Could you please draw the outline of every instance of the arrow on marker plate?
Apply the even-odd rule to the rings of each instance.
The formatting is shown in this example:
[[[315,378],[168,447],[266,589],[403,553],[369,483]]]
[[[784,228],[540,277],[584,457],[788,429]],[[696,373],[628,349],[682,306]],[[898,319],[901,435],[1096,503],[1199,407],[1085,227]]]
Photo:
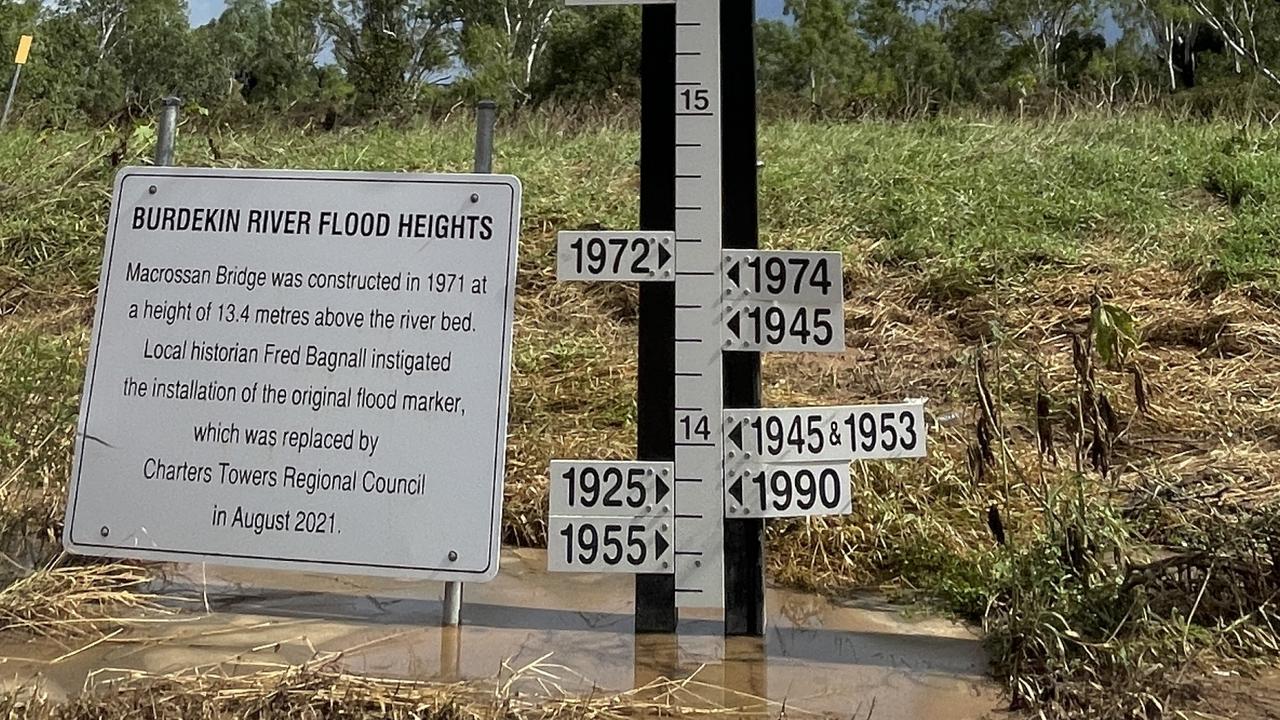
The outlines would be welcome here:
[[[658,248],[658,257],[659,261],[658,266],[660,270],[666,267],[673,258],[673,254],[663,245],[659,243]]]
[[[740,476],[730,487],[729,491],[731,496],[736,500],[739,505],[743,505],[743,478]]]
[[[741,317],[740,313],[736,312],[728,321],[727,326],[736,339],[741,339],[740,333],[741,325]]]
[[[735,286],[740,286],[740,262],[735,262],[729,269],[726,274],[728,278],[732,281]]]
[[[655,545],[657,551],[655,557],[658,558],[662,557],[670,547],[670,543],[665,539],[660,530],[655,530]]]
[[[742,444],[743,424],[737,422],[728,434],[728,437],[740,451],[745,448]]]
[[[670,486],[664,482],[660,475],[656,479],[656,498],[655,502],[661,502],[666,495],[670,492]]]

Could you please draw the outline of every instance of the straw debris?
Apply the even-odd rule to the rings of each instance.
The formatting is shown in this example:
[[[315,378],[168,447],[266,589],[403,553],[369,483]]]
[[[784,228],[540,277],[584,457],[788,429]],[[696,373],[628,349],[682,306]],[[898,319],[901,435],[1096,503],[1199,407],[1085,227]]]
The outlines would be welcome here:
[[[555,720],[563,718],[602,720],[661,717],[680,718],[804,718],[816,715],[699,681],[696,675],[679,681],[660,679],[624,693],[599,691],[578,697],[559,688],[560,679],[572,671],[550,662],[550,655],[520,667],[505,666],[495,683],[428,683],[353,675],[337,668],[337,655],[326,655],[300,666],[267,666],[246,674],[225,674],[216,668],[161,675],[133,672],[117,674],[81,696],[64,703],[53,702],[35,691],[0,695],[0,717],[39,720],[96,720],[102,718],[146,717],[155,720],[220,720],[227,717],[245,720],[310,720],[315,718],[376,717],[391,720]]]

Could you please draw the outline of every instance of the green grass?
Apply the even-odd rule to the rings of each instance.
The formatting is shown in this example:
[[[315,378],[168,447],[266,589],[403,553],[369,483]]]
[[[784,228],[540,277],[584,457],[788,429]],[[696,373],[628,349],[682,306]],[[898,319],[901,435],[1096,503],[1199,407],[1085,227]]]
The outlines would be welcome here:
[[[1266,378],[1280,372],[1279,325],[1270,315],[1280,294],[1280,134],[1136,116],[1022,124],[949,118],[917,123],[769,123],[761,130],[761,236],[771,248],[839,249],[846,257],[852,351],[829,366],[810,358],[766,358],[766,394],[793,402],[833,404],[925,394],[935,414],[957,413],[961,424],[932,429],[930,461],[854,468],[855,513],[848,518],[777,522],[770,526],[771,571],[780,581],[833,592],[871,583],[987,625],[997,671],[1021,703],[1055,716],[1132,717],[1181,700],[1183,672],[1204,657],[1251,660],[1271,652],[1273,611],[1256,601],[1280,549],[1275,498],[1225,505],[1200,482],[1253,488],[1280,447]],[[636,224],[639,134],[623,124],[576,129],[536,116],[499,129],[496,170],[519,175],[525,189],[504,538],[529,545],[545,541],[545,461],[556,456],[630,456],[634,442],[635,288],[554,282],[553,232],[594,223],[622,229]],[[97,134],[18,131],[0,135],[0,473],[37,498],[9,508],[2,539],[11,546],[26,536],[52,538],[57,530],[114,165],[146,163],[148,135],[128,128]],[[1173,437],[1185,445],[1117,449],[1124,482],[1071,466],[1070,414],[1074,377],[1067,333],[1089,317],[1088,294],[1093,286],[1133,306],[1137,324],[1191,328],[1138,353],[1157,390],[1157,415],[1134,418],[1133,442]],[[471,167],[471,127],[458,119],[438,126],[316,132],[183,127],[177,160],[188,165],[459,172]],[[975,345],[1005,363],[991,372],[1010,456],[978,473],[972,463]],[[1061,462],[1036,467],[1034,407],[1040,382],[1052,401]],[[1098,387],[1127,419],[1135,410],[1131,378],[1099,370]],[[1245,349],[1229,355],[1179,339],[1217,317],[1220,334]],[[987,527],[987,509],[1001,508],[1010,541],[998,546]],[[1208,565],[1168,570],[1152,560],[1172,556],[1207,559]],[[1128,276],[1156,267],[1151,286]],[[50,544],[31,543],[30,565]],[[1152,576],[1134,583],[1134,571],[1152,567]]]
[[[1280,270],[1275,250],[1280,202],[1280,140],[1227,126],[1179,124],[1158,118],[1125,118],[1049,124],[942,120],[910,124],[870,123],[825,126],[805,123],[773,123],[762,130],[761,233],[768,245],[845,250],[850,257],[923,270],[922,289],[944,278],[947,286],[973,289],[1039,268],[1074,264],[1091,245],[1104,242],[1140,261],[1165,258],[1221,270],[1231,281],[1276,289]],[[0,260],[6,270],[36,284],[70,283],[83,290],[93,287],[111,170],[106,157],[129,132],[123,129],[118,136],[17,131],[0,137]],[[620,227],[635,224],[637,133],[624,127],[570,131],[536,119],[499,133],[497,170],[520,175],[526,189],[526,227],[534,233],[589,221]],[[183,164],[369,170],[466,171],[470,164],[470,127],[458,121],[414,130],[379,129],[310,134],[184,129],[177,158]],[[125,150],[124,162],[143,162],[149,149],[134,140]]]
[[[1040,268],[1074,264],[1090,246],[1105,242],[1138,261],[1170,259],[1186,263],[1207,261],[1227,272],[1233,282],[1277,288],[1277,261],[1264,259],[1274,246],[1280,155],[1275,152],[1276,136],[1253,138],[1225,125],[1178,125],[1158,119],[1085,120],[1054,124],[975,123],[951,119],[905,125],[872,123],[827,127],[791,123],[768,128],[761,142],[767,165],[763,178],[763,233],[781,247],[801,239],[806,247],[843,247],[854,256],[925,270],[925,280],[971,289]],[[1220,181],[1235,202],[1194,202]]]

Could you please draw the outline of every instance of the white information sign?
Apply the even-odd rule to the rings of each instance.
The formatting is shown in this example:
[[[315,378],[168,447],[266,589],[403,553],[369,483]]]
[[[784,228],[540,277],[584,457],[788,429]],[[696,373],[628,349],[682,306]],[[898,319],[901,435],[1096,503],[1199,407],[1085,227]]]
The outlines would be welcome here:
[[[844,319],[841,302],[837,299],[833,303],[821,305],[792,302],[745,300],[727,302],[725,309],[724,336],[726,348],[739,351],[817,352],[842,354],[845,349]]]
[[[852,509],[850,472],[847,460],[810,465],[784,464],[755,465],[731,472],[727,480],[726,512],[729,517],[760,517],[773,518],[842,515],[849,514]]]
[[[836,252],[724,250],[726,296],[733,299],[760,299],[802,303],[834,309],[836,317],[842,317],[843,283],[841,254]]]
[[[726,464],[735,472],[758,463],[800,463],[877,460],[926,457],[926,429],[923,400],[903,404],[725,411]]]
[[[672,481],[673,464],[660,462],[621,462],[566,460],[552,460],[550,464],[550,514],[568,516],[673,515]]]
[[[570,231],[558,233],[557,254],[557,279],[563,281],[580,280],[599,281],[673,282],[675,269],[674,232],[618,231]]]
[[[672,519],[668,517],[616,517],[598,516],[586,517],[550,515],[548,523],[548,570],[554,572],[575,572],[645,574],[674,574],[672,545],[673,535]]]
[[[288,569],[471,581],[486,580],[497,574],[521,187],[513,176],[437,175],[135,167],[116,177],[70,486],[64,542],[75,553],[172,561],[208,561]]]

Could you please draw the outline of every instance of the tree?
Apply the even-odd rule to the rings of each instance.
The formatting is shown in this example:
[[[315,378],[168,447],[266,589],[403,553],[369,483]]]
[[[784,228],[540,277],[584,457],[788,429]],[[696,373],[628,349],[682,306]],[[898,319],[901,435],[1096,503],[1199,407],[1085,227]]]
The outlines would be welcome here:
[[[252,101],[265,102],[277,107],[285,107],[310,98],[320,100],[316,95],[320,87],[319,56],[329,40],[323,23],[324,7],[319,0],[278,0],[271,8],[268,47],[260,48],[259,57],[255,67],[257,86],[250,89],[248,98]]]
[[[951,100],[978,101],[991,88],[997,85],[1003,78],[1002,70],[1006,65],[1008,50],[1001,37],[1001,31],[995,17],[987,9],[966,5],[949,5],[943,9],[939,17],[945,43],[954,62],[949,85]]]
[[[163,96],[175,93],[195,102],[207,102],[227,92],[223,76],[204,37],[191,32],[187,18],[187,6],[183,0],[71,0],[49,11],[38,27],[41,51],[58,62],[37,64],[32,68],[30,86],[51,115],[62,118],[77,111],[97,117],[146,112]]]
[[[758,83],[762,92],[800,95],[809,93],[810,79],[808,59],[796,27],[791,23],[774,20],[757,22],[756,33],[758,72]]]
[[[247,98],[260,83],[260,68],[265,54],[271,52],[271,9],[265,0],[228,0],[226,8],[219,18],[209,24],[203,33],[228,81],[235,80],[240,86],[242,95]]]
[[[1131,17],[1137,16],[1139,25],[1144,25],[1154,39],[1160,63],[1163,67],[1168,81],[1168,91],[1177,91],[1179,80],[1179,68],[1194,68],[1193,43],[1186,40],[1194,37],[1196,26],[1192,13],[1177,4],[1178,0],[1138,0],[1121,6],[1123,20],[1132,22]]]
[[[806,82],[810,104],[817,109],[833,107],[846,99],[860,74],[867,52],[865,44],[857,34],[851,21],[855,10],[854,0],[787,0],[784,11],[793,17],[797,28],[798,54]]]
[[[1105,38],[1101,34],[1074,29],[1064,35],[1055,54],[1056,76],[1061,84],[1073,88],[1079,88],[1086,80],[1087,73],[1095,57],[1103,54],[1107,46]]]
[[[16,2],[9,0],[0,0],[0,58],[7,62],[11,57],[21,35],[33,33],[40,8],[39,2],[21,0]]]
[[[363,113],[394,108],[403,102],[416,100],[424,87],[449,66],[455,19],[451,5],[442,0],[410,0],[404,3],[393,0],[336,0],[325,14],[324,27],[332,37],[335,56],[353,86],[357,111]]]
[[[552,99],[576,102],[592,102],[612,97],[639,98],[641,47],[641,14],[636,7],[612,7],[562,13],[547,38],[546,48],[529,91],[531,101],[537,103]]]
[[[206,28],[211,45],[228,78],[236,82],[242,99],[247,102],[284,108],[300,100],[316,90],[317,60],[326,38],[323,22],[325,6],[316,0],[280,0],[272,5],[266,0],[230,0],[224,13]]]
[[[1098,9],[1094,0],[991,0],[990,8],[1004,32],[1012,41],[1029,49],[1036,64],[1036,71],[1041,82],[1050,83],[1057,80],[1055,60],[1064,37],[1073,30],[1092,31],[1098,23]]]
[[[859,13],[858,28],[871,50],[876,82],[863,85],[867,90],[894,102],[898,108],[911,112],[930,109],[939,103],[938,95],[950,84],[953,60],[941,29],[933,22],[921,22],[910,16],[907,9],[896,0],[868,0]]]
[[[177,95],[198,103],[207,104],[226,96],[227,84],[214,58],[214,51],[190,32],[186,0],[125,0],[123,18],[115,31],[106,60],[119,69],[123,83],[125,108],[132,112],[146,112],[165,95]]]
[[[1242,61],[1253,67],[1263,77],[1280,87],[1280,31],[1280,3],[1273,0],[1185,0],[1204,22],[1220,35],[1227,48],[1234,54],[1238,63]]]
[[[506,99],[521,104],[530,99],[529,89],[541,59],[546,51],[555,21],[563,9],[563,0],[456,0],[457,13],[462,29],[457,54],[470,72],[470,85],[479,93],[497,99]]]

